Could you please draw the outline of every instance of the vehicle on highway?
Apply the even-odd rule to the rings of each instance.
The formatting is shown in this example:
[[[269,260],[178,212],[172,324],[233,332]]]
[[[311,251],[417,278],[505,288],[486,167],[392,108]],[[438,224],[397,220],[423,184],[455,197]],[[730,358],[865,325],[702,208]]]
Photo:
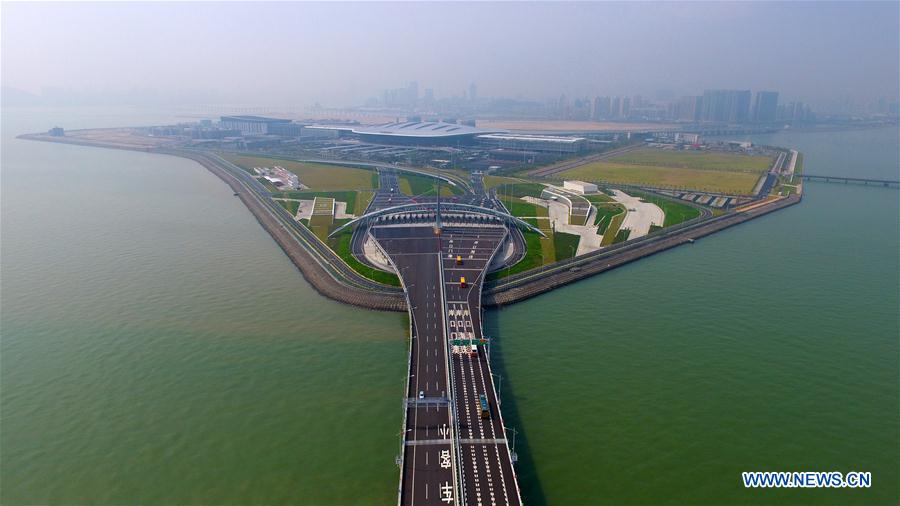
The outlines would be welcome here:
[[[425,395],[424,396],[424,391],[420,391],[419,394],[418,398],[420,399],[424,399]]]
[[[457,255],[456,260],[456,264],[458,265],[462,265],[463,262],[462,259],[461,255]]]
[[[467,284],[466,283],[466,279],[465,277],[461,277],[460,280],[460,288],[466,288]]]
[[[479,401],[480,417],[483,419],[490,419],[490,414],[489,403],[486,396],[482,394],[483,395],[479,395]]]
[[[478,345],[472,344],[470,348],[470,356],[477,356],[478,353],[477,346]]]

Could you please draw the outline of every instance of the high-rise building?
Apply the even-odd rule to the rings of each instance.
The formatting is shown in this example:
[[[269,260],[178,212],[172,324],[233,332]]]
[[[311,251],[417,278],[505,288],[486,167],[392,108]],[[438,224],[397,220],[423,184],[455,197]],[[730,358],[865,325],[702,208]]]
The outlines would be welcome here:
[[[814,115],[810,107],[798,101],[777,106],[776,120],[780,121],[797,122],[805,122],[814,120]]]
[[[703,95],[700,119],[704,121],[735,123],[742,123],[747,122],[749,116],[750,102],[751,95],[749,90],[705,90]]]
[[[387,107],[410,108],[416,105],[418,101],[418,83],[414,81],[408,83],[405,88],[390,89],[383,92],[382,101],[383,105]]]
[[[556,103],[556,116],[560,119],[568,119],[570,112],[570,108],[569,101],[565,94],[562,94]]]
[[[770,91],[757,91],[755,97],[753,108],[752,119],[754,122],[765,123],[775,121],[778,107],[778,92]]]
[[[600,96],[594,98],[591,114],[591,119],[595,120],[605,119],[610,117],[610,97],[598,97]]]
[[[620,108],[618,112],[617,117],[624,119],[630,116],[631,108],[631,99],[628,97],[623,97],[620,103]]]
[[[407,90],[407,95],[406,99],[410,105],[414,105],[418,99],[418,84],[415,80],[408,83]]]
[[[670,113],[670,116],[673,120],[695,122],[701,119],[702,97],[698,96],[686,96],[673,103],[672,109]]]

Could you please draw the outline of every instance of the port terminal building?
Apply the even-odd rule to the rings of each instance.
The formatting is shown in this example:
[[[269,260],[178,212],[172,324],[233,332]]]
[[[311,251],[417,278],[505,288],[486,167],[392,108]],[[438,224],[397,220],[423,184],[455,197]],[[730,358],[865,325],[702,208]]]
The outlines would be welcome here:
[[[375,144],[395,144],[411,146],[478,147],[490,149],[503,149],[521,151],[530,151],[564,153],[576,153],[585,149],[587,142],[586,138],[576,137],[516,134],[501,130],[491,130],[479,128],[471,125],[436,121],[407,121],[364,126],[360,125],[314,125],[307,128],[338,131],[341,136],[353,136],[364,142]]]

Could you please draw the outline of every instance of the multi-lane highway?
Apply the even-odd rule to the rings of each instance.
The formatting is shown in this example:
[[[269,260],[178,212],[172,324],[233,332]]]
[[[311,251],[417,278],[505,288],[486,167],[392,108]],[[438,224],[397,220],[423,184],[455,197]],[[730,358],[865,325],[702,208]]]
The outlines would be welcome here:
[[[375,226],[370,231],[400,274],[409,302],[412,332],[408,384],[405,403],[404,443],[399,498],[400,504],[521,504],[520,497],[481,327],[480,293],[485,269],[508,232],[504,226],[445,227],[439,236],[429,224],[394,226]]]
[[[443,231],[441,241],[450,344],[454,398],[459,432],[464,504],[521,504],[519,493],[489,361],[487,342],[482,333],[481,308],[481,288],[486,268],[506,236],[506,227],[449,227]],[[488,413],[482,413],[482,404],[485,400]]]

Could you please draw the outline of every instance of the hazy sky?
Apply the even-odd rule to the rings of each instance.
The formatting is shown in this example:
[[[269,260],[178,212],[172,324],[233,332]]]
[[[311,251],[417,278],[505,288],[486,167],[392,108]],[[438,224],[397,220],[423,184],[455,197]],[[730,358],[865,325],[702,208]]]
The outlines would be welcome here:
[[[899,2],[861,3],[483,3],[246,3],[40,4],[2,3],[2,85],[37,93],[46,87],[80,90],[152,90],[168,95],[188,90],[215,91],[215,101],[288,105],[349,105],[414,79],[440,96],[459,94],[472,82],[477,83],[480,96],[518,96],[538,99],[557,95],[646,94],[668,89],[677,94],[701,93],[704,88],[774,89],[786,99],[798,98],[814,102],[846,95],[862,100],[898,96]]]

